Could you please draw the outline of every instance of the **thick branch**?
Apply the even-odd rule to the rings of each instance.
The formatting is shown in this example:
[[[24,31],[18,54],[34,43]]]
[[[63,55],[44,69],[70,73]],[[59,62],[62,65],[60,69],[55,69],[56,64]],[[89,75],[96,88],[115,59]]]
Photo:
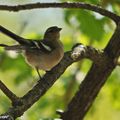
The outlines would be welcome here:
[[[38,83],[25,95],[21,98],[20,97],[21,104],[17,104],[17,106],[14,106],[9,109],[6,113],[1,116],[7,116],[5,115],[12,117],[10,116],[14,117],[14,119],[20,116],[28,109],[37,101],[38,101],[38,99],[46,93],[46,92],[55,82],[64,72],[67,68],[68,67],[74,62],[81,60],[83,58],[88,58],[92,60],[97,61],[96,64],[103,58],[103,56],[100,51],[95,50],[94,48],[86,47],[80,44],[79,46],[78,44],[75,48],[74,47],[72,52],[70,51],[65,53],[64,57],[60,63],[50,71],[46,73],[42,79],[38,81]],[[76,53],[78,53],[77,58],[76,56],[73,60],[72,58],[76,52],[76,48],[78,48],[78,52]],[[73,55],[72,57],[70,56]]]
[[[114,57],[118,58],[120,55],[120,21],[119,23],[116,30],[115,31],[115,32],[110,40],[110,41],[107,46],[106,45],[105,51],[109,56],[111,58],[116,58]]]
[[[13,5],[15,6],[11,5],[13,6],[4,5],[0,5],[0,10],[14,11],[15,12],[23,10],[28,10],[42,8],[74,8],[85,9],[93,11],[98,13],[104,16],[108,17],[113,20],[116,24],[120,21],[120,17],[113,13],[107,10],[103,9],[102,8],[98,6],[92,5],[85,3],[80,2],[72,3],[65,2],[61,3],[37,3],[21,5]]]
[[[84,117],[87,112],[91,106],[97,95],[104,84],[109,76],[116,66],[116,64],[114,62],[115,59],[117,59],[120,52],[120,26],[119,24],[115,32],[111,38],[110,41],[105,49],[105,53],[103,53],[107,56],[103,57],[103,61],[101,60],[99,64],[93,63],[93,64],[87,75],[83,81],[79,89],[79,90],[69,104],[67,109],[66,110],[61,116],[62,119],[65,120],[83,120]]]

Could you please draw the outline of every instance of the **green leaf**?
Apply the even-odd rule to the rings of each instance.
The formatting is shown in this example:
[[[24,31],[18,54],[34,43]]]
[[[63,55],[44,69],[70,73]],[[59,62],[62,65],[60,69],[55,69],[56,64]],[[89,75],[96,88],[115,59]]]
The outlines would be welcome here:
[[[89,37],[91,38],[89,39],[101,40],[101,39],[103,36],[105,32],[104,29],[104,25],[105,19],[104,18],[100,19],[96,19],[94,15],[91,14],[86,11],[81,11],[83,10],[79,11],[79,12],[76,17],[77,17],[78,22],[79,20],[79,26],[80,24],[79,28],[81,32]]]

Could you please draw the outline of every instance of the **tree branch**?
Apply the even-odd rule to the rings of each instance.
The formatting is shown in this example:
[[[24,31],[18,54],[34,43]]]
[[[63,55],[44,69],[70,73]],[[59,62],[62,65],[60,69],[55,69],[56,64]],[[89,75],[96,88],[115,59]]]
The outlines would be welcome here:
[[[44,8],[74,8],[85,9],[93,11],[98,13],[111,19],[112,19],[117,25],[120,20],[120,16],[117,15],[109,11],[104,9],[99,6],[91,5],[86,3],[78,2],[74,2],[72,3],[68,2],[64,2],[62,3],[34,3],[22,5],[14,5],[10,6],[6,5],[0,5],[0,10],[12,11],[15,12],[23,10],[27,10]]]
[[[110,41],[106,47],[104,51],[108,54],[110,58],[116,59],[120,56],[120,23],[119,21],[117,28],[114,33],[110,40]],[[116,57],[117,58],[115,58],[115,57]]]
[[[16,104],[16,106],[12,106],[6,113],[2,114],[2,117],[7,116],[13,117],[14,119],[20,116],[28,109],[37,101],[38,101],[40,97],[44,95],[47,91],[55,82],[64,72],[73,62],[76,62],[84,58],[88,58],[92,60],[97,61],[96,64],[97,64],[102,60],[103,56],[102,52],[99,51],[95,49],[88,46],[86,46],[86,47],[80,44],[79,44],[75,46],[72,51],[66,52],[61,62],[55,67],[50,71],[45,74],[42,79],[38,81],[36,85],[26,94],[22,97],[20,98],[21,104]],[[75,55],[75,58],[73,57],[75,52],[76,55],[76,51],[78,53],[77,58]],[[78,51],[75,50],[78,49]]]
[[[13,104],[17,101],[18,101],[19,98],[11,91],[6,87],[4,83],[0,80],[0,88],[7,97],[11,100]]]
[[[115,32],[111,38],[109,43],[108,44],[105,49],[103,60],[101,60],[99,64],[93,63],[93,64],[87,75],[81,84],[79,89],[78,91],[69,104],[67,109],[65,111],[61,116],[62,119],[65,120],[83,120],[84,117],[87,112],[91,106],[97,95],[104,84],[109,76],[116,66],[116,63],[115,65],[114,60],[118,58],[120,53],[120,24],[118,24],[118,25]]]

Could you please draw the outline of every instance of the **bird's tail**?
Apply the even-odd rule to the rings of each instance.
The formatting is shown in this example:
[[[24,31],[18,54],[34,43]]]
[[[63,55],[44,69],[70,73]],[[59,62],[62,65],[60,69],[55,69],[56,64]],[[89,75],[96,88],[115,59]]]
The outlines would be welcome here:
[[[19,36],[7,29],[0,25],[0,32],[10,37],[19,43],[19,44],[24,45],[29,45],[30,43],[30,41],[23,38]]]
[[[28,47],[20,45],[16,45],[10,46],[4,44],[0,44],[0,47],[2,47],[6,50],[19,51],[25,50],[29,48]]]

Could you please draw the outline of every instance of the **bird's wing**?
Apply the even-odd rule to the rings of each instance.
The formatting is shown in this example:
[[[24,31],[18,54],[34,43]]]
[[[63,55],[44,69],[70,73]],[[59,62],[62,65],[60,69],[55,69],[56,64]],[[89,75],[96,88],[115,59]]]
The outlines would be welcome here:
[[[0,47],[4,47],[5,50],[8,50],[19,51],[19,52],[23,50],[37,51],[39,52],[40,51],[45,53],[49,53],[52,52],[53,48],[50,46],[44,43],[43,40],[38,40],[40,41],[36,40],[30,40],[31,44],[32,45],[27,46],[29,45],[25,46],[27,45],[13,45],[11,46],[3,44],[0,44]]]
[[[33,49],[37,49],[43,52],[48,53],[52,51],[53,49],[48,45],[43,42],[43,40],[38,40],[40,41],[36,40],[31,41],[33,42],[33,45],[30,47]]]

